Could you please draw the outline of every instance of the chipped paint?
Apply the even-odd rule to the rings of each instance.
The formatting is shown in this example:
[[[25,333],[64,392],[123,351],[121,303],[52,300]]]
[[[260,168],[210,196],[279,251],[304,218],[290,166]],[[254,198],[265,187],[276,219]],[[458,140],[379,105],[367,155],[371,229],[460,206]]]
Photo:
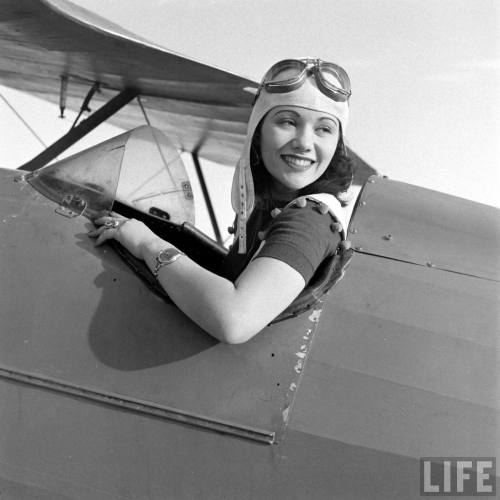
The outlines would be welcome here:
[[[308,348],[308,344],[304,344],[300,346],[300,348],[299,352],[295,353],[296,356],[302,359],[304,359],[306,356]]]
[[[290,381],[282,408],[282,426],[280,430],[279,436],[282,436],[288,424],[288,421],[290,417],[290,411],[293,406],[293,402],[297,394],[301,376],[311,347],[311,342],[318,324],[319,319],[321,312],[321,308],[313,309],[308,318],[308,326],[301,337],[300,345],[297,345],[295,355],[296,362],[293,367],[294,372],[293,381]],[[321,307],[323,303],[319,302],[319,307]]]
[[[28,174],[23,174],[19,176],[13,178],[13,182],[18,183],[27,183],[26,176]]]
[[[308,318],[311,322],[316,323],[318,322],[322,311],[322,309],[314,309],[312,313]]]
[[[288,404],[284,409],[282,413],[283,420],[286,424],[288,421],[289,414],[290,408],[290,407]]]

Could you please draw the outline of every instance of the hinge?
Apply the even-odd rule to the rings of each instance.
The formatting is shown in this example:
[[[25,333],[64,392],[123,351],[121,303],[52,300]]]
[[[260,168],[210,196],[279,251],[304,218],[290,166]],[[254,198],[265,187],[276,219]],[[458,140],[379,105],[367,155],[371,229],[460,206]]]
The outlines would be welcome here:
[[[69,194],[64,196],[59,206],[54,210],[58,214],[69,218],[73,218],[78,216],[82,214],[85,210],[87,206],[87,202],[78,196]]]

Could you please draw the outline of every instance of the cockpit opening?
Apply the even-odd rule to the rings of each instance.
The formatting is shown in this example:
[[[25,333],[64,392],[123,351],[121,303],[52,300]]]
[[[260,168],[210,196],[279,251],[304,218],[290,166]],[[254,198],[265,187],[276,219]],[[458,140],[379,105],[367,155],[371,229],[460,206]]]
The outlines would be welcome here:
[[[184,164],[176,148],[161,131],[149,126],[143,126],[113,138],[61,161],[47,166],[26,175],[26,179],[34,188],[59,205],[56,212],[67,217],[82,215],[92,220],[106,214],[112,210],[126,217],[140,220],[159,236],[175,245],[197,263],[218,275],[228,249],[205,234],[195,226],[195,209],[192,189]],[[312,280],[299,296],[275,321],[280,321],[297,315],[313,307],[324,294],[341,278],[352,256],[352,251],[344,244],[336,254],[322,263]],[[113,241],[113,247],[153,291],[165,299],[169,298],[154,278],[145,264],[134,257],[117,243]]]

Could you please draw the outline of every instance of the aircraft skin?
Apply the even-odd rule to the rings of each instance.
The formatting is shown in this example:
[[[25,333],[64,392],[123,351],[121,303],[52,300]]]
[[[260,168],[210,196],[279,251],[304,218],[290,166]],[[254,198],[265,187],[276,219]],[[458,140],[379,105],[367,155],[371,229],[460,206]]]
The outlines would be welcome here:
[[[0,170],[0,284],[0,491],[4,499],[176,499],[180,498],[297,499],[401,499],[420,498],[420,457],[499,457],[498,323],[499,240],[498,209],[375,176],[364,182],[348,231],[355,252],[342,280],[309,311],[270,326],[246,344],[231,346],[216,341],[194,324],[173,305],[154,294],[109,245],[97,249],[87,235],[90,224],[84,217],[68,218],[54,212],[57,206],[30,185],[26,171]],[[31,2],[21,2],[25,14],[44,15],[65,27],[53,6],[72,6],[63,2]],[[2,4],[3,19],[18,19],[11,1]],[[217,151],[216,142],[205,134],[206,151]]]
[[[316,308],[267,328],[245,345],[231,346],[216,342],[174,308],[154,295],[110,248],[95,248],[86,234],[89,223],[84,217],[69,219],[54,213],[55,204],[34,190],[17,171],[3,170],[0,184],[2,261],[1,348],[0,489],[15,498],[419,498],[419,456],[498,456],[498,387],[497,368],[498,252],[487,263],[483,259],[495,248],[495,209],[470,202],[457,223],[482,236],[483,246],[465,237],[460,260],[469,262],[467,272],[438,267],[454,267],[446,254],[435,254],[436,267],[358,250],[341,280]],[[417,207],[424,196],[423,219],[393,218],[392,239],[386,245],[409,239],[399,248],[411,253],[416,245],[446,247],[439,221],[456,218],[456,208],[465,206],[463,200],[377,177],[366,185],[351,224],[355,245],[362,240],[366,221],[385,218],[400,193]],[[387,236],[382,223],[371,231]],[[440,217],[425,220],[439,208]],[[369,234],[364,245],[378,239]]]

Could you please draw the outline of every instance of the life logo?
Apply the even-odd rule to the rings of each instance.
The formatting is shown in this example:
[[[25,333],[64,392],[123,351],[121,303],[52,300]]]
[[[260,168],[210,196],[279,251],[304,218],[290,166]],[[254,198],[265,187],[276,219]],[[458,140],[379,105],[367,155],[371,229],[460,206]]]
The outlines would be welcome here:
[[[496,457],[425,457],[420,459],[420,496],[496,496]]]

